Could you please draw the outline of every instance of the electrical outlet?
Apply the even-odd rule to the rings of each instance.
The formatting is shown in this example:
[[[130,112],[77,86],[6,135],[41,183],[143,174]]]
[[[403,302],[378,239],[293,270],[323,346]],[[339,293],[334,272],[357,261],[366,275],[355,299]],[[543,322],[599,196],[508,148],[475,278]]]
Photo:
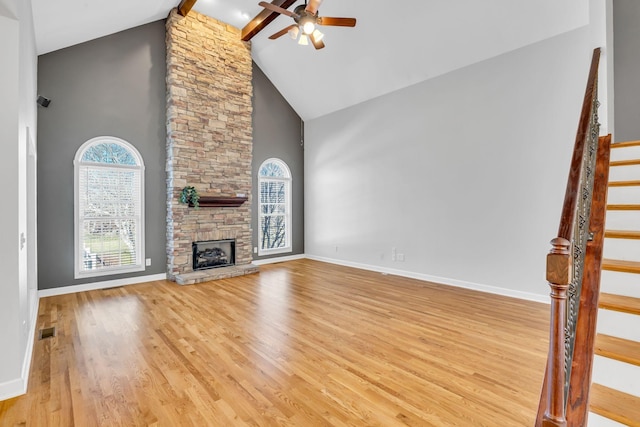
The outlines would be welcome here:
[[[396,260],[396,248],[394,247],[392,247],[391,252],[391,260],[395,262]]]
[[[400,262],[404,262],[405,260],[404,254],[400,253],[398,254],[397,255],[397,261]]]
[[[253,249],[253,253],[256,254],[258,253],[258,247],[254,247]]]
[[[146,266],[151,266],[151,260],[150,258],[146,258],[145,263]]]

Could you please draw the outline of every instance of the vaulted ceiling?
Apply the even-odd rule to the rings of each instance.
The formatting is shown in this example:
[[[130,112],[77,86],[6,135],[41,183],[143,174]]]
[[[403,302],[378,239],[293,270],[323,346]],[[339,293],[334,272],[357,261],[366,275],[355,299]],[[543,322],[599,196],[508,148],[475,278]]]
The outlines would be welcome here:
[[[300,46],[286,36],[272,42],[267,37],[292,23],[291,18],[280,16],[252,39],[252,55],[254,60],[303,119],[308,120],[336,111],[457,69],[589,24],[589,0],[406,0],[399,2],[376,0],[324,0],[319,10],[319,16],[357,17],[356,28],[324,27],[326,49],[316,50],[311,46]],[[32,0],[38,53],[43,54],[160,19],[164,19],[180,0]],[[193,10],[241,28],[262,9],[256,0],[198,0]]]

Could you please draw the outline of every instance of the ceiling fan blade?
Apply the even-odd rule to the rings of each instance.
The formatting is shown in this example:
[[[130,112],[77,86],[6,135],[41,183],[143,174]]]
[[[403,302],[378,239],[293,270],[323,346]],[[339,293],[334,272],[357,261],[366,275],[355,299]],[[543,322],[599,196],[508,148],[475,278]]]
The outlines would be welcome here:
[[[241,31],[241,39],[244,41],[249,41],[260,31],[280,15],[279,13],[271,11],[267,9],[263,9],[260,13],[253,18]],[[276,6],[286,9],[294,4],[297,0],[273,0],[272,3]]]
[[[314,15],[316,15],[319,7],[322,2],[322,0],[309,0],[309,1],[305,10],[310,13]]]
[[[316,38],[313,33],[309,35],[309,36],[312,42],[312,43],[317,50],[324,48],[325,46],[324,42],[321,40],[316,39]]]
[[[295,17],[297,17],[297,15],[290,11],[279,6],[277,6],[273,4],[262,1],[258,3],[260,4],[259,5],[266,9],[294,18]]]
[[[356,18],[349,18],[327,17],[317,17],[317,25],[332,26],[336,26],[355,27],[356,23]]]
[[[288,31],[297,26],[295,25],[291,25],[270,36],[269,39],[274,40],[288,33]]]

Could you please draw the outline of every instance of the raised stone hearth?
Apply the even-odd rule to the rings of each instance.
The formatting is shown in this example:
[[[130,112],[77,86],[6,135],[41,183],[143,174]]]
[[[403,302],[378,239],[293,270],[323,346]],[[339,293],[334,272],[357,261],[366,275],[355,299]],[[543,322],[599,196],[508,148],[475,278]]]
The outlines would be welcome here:
[[[167,19],[167,254],[167,277],[181,284],[189,284],[258,272],[258,267],[252,264],[251,205],[252,183],[251,169],[252,157],[252,63],[249,44],[240,41],[240,30],[193,11],[183,18],[174,10]],[[235,266],[193,271],[192,242],[235,238]],[[179,203],[180,193],[185,186],[194,186],[203,198],[214,197],[222,200],[247,198],[247,202],[233,206],[202,206],[198,209]]]
[[[214,269],[197,271],[176,275],[174,280],[181,285],[189,285],[214,280],[222,279],[260,272],[258,266],[251,264],[246,264],[244,265],[218,268]]]

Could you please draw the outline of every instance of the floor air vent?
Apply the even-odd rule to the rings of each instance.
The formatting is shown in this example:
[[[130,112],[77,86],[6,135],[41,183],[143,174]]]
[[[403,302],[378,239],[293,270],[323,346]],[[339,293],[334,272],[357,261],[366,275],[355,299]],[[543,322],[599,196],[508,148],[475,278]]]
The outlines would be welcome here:
[[[56,334],[56,329],[55,327],[51,327],[49,328],[45,328],[40,330],[39,333],[39,338],[40,340],[50,338],[55,336]]]

